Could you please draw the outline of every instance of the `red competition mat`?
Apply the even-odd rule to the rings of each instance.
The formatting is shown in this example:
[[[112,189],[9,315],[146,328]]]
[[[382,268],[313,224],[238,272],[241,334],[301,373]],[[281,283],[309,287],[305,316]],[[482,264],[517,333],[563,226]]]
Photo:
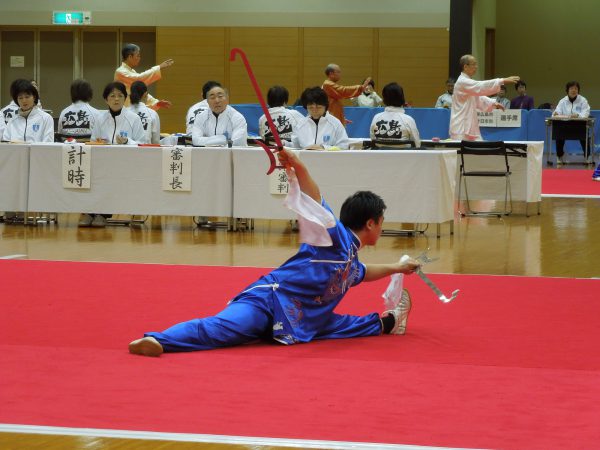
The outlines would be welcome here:
[[[593,170],[550,169],[544,169],[542,172],[542,195],[550,197],[554,196],[575,197],[600,197],[600,182],[592,180]]]
[[[454,303],[442,304],[416,275],[406,279],[414,301],[406,336],[387,336],[316,342],[288,347],[263,343],[228,349],[147,358],[128,354],[127,343],[149,330],[161,330],[178,321],[218,312],[230,297],[269,269],[0,260],[0,312],[0,423],[91,428],[464,447],[519,449],[595,448],[600,440],[600,319],[599,280],[493,276],[431,275],[444,292],[462,289]],[[337,312],[359,314],[382,310],[381,294],[387,285],[387,279],[352,288]]]

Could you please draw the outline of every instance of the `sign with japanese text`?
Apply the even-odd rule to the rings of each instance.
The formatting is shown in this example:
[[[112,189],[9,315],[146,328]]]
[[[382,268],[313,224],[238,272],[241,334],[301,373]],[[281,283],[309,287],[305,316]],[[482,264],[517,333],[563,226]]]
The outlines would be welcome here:
[[[498,109],[491,112],[477,112],[480,127],[521,127],[521,109],[508,109],[503,111]]]
[[[91,146],[76,143],[74,144],[64,144],[62,148],[62,174],[63,188],[76,189],[90,189],[91,185]]]
[[[180,191],[182,192],[191,191],[191,148],[187,148],[183,146],[178,146],[174,147],[167,147],[163,148],[162,180],[162,189],[165,191]]]
[[[494,111],[497,115],[497,127],[521,127],[521,109],[508,109],[504,111],[498,110]]]
[[[480,128],[481,127],[496,127],[496,118],[495,111],[489,112],[484,112],[478,111],[477,114]]]
[[[287,195],[289,188],[289,184],[286,171],[282,168],[276,168],[269,176],[269,190],[270,194],[281,195]]]

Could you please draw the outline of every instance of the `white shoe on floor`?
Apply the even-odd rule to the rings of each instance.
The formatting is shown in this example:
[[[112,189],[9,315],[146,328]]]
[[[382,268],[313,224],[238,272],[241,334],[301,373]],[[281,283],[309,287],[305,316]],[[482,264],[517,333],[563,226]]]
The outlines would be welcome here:
[[[132,341],[129,345],[129,353],[145,356],[157,357],[161,355],[164,351],[162,345],[153,337],[148,336],[137,340]]]
[[[394,326],[390,332],[390,334],[405,334],[406,330],[408,316],[412,306],[411,299],[410,295],[407,289],[403,289],[402,296],[400,301],[397,307],[392,310],[385,311],[383,314],[384,317],[389,315],[393,315],[395,319],[395,323]]]

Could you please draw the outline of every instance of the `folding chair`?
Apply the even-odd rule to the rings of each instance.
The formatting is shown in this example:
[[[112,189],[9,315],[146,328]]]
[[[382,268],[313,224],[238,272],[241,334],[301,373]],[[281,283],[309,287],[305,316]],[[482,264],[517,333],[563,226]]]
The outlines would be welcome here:
[[[462,141],[460,149],[458,153],[460,156],[460,172],[458,198],[459,206],[461,201],[461,189],[464,180],[465,192],[465,198],[467,206],[467,212],[458,211],[462,216],[497,216],[508,215],[512,213],[512,196],[510,182],[510,177],[511,173],[505,143],[501,141],[497,142],[475,141]],[[491,178],[505,178],[505,186],[504,207],[504,211],[475,211],[471,209],[468,192],[467,179],[472,177]],[[471,170],[467,169],[467,164],[477,167],[476,160],[471,159],[475,157],[488,157],[488,162],[493,160],[498,167],[496,170],[478,170],[479,169]]]

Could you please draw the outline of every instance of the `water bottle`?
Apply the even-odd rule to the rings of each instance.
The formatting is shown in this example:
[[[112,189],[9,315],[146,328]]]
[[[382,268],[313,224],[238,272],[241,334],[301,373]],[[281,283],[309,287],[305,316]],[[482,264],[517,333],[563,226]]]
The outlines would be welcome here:
[[[224,134],[227,144],[228,149],[229,148],[232,148],[232,140],[230,139],[228,131],[225,131]]]

